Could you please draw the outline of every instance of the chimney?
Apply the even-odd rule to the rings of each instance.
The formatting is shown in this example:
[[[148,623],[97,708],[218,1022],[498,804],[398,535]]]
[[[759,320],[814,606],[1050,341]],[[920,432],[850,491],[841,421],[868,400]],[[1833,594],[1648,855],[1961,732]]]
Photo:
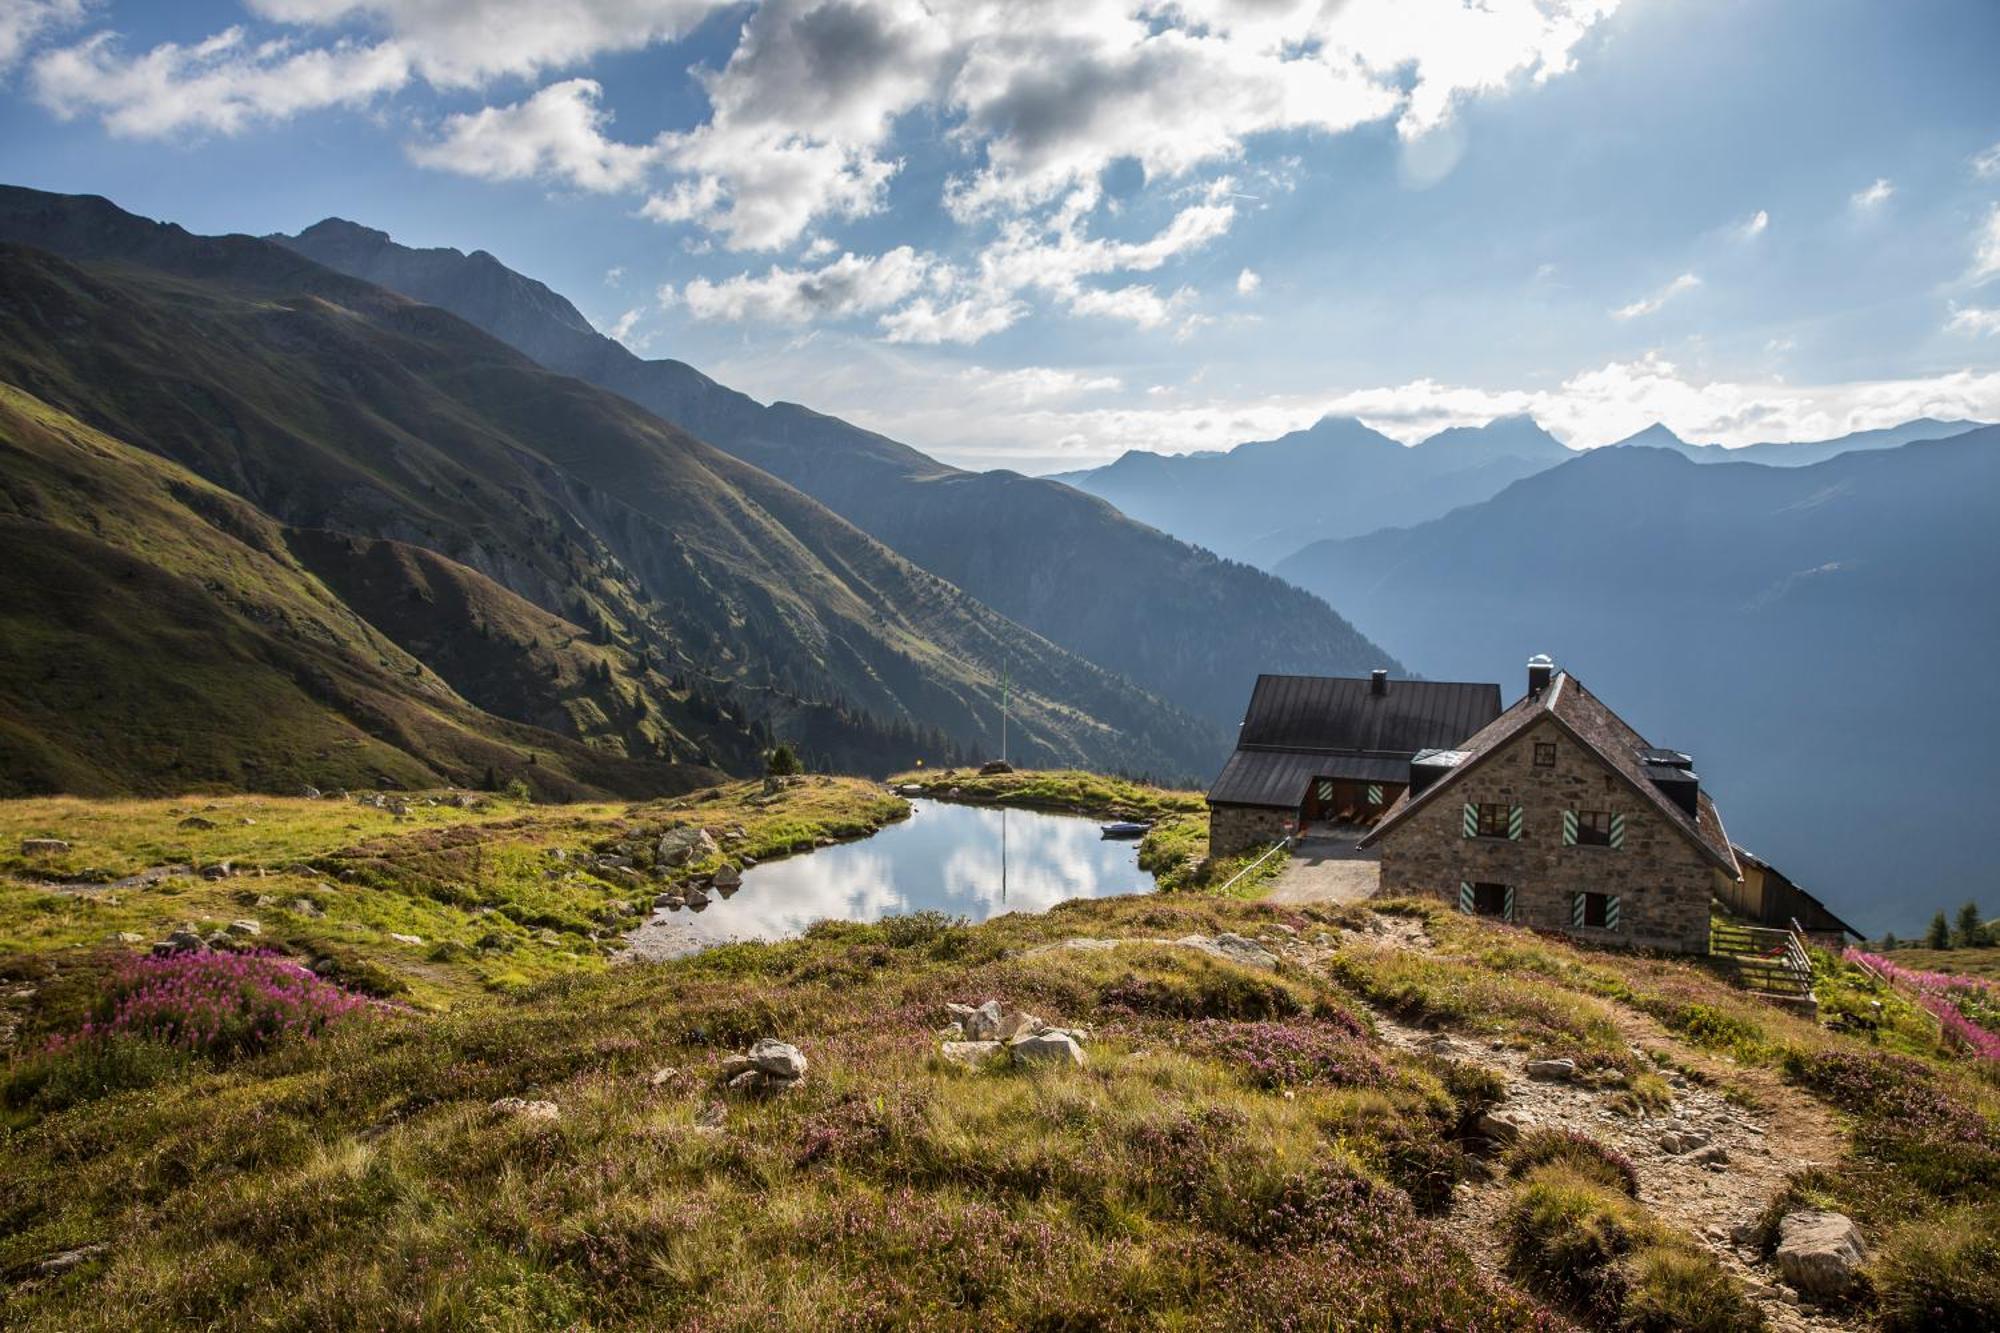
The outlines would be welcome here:
[[[1530,697],[1537,697],[1548,687],[1551,682],[1555,668],[1552,659],[1545,654],[1536,654],[1527,662],[1528,682],[1528,693]]]
[[[1371,671],[1370,686],[1370,693],[1374,696],[1382,696],[1386,695],[1388,684],[1388,672],[1384,669],[1378,669]]]

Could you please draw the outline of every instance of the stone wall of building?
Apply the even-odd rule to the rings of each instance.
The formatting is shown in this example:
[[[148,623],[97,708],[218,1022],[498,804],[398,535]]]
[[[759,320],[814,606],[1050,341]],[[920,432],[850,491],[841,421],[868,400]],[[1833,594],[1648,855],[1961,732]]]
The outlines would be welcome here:
[[[1212,856],[1235,856],[1251,850],[1267,847],[1292,832],[1296,823],[1297,812],[1281,808],[1234,805],[1211,805],[1209,810],[1210,822],[1209,849]]]
[[[1466,773],[1420,811],[1382,837],[1381,892],[1387,896],[1435,896],[1457,904],[1461,882],[1506,884],[1515,888],[1515,923],[1594,941],[1694,953],[1707,953],[1711,898],[1719,881],[1716,866],[1664,815],[1551,720],[1543,719]],[[1623,846],[1563,846],[1563,814],[1566,809],[1613,812],[1624,815]],[[1464,805],[1488,801],[1524,807],[1520,840],[1464,836]],[[1572,927],[1572,898],[1577,891],[1617,894],[1620,920],[1616,929]],[[1536,742],[1556,745],[1554,766],[1538,767],[1533,763]]]

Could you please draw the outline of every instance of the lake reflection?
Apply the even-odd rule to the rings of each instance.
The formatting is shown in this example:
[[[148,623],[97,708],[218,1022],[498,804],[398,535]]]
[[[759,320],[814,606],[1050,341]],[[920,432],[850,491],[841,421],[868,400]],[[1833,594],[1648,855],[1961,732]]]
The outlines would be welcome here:
[[[701,912],[661,909],[632,940],[639,956],[660,958],[725,940],[786,938],[825,918],[869,922],[885,916],[932,909],[978,921],[1009,911],[1042,912],[1060,901],[1153,891],[1152,877],[1137,868],[1135,842],[1106,840],[1092,820],[1020,810],[917,801],[911,817],[861,841],[833,846],[746,870],[741,888],[730,898],[715,897]]]

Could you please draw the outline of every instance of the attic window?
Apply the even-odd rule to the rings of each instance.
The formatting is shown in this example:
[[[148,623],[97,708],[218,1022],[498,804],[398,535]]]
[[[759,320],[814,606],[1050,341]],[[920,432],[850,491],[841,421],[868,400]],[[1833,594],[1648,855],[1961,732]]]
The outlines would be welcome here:
[[[1552,742],[1536,742],[1534,746],[1533,764],[1537,767],[1553,767],[1556,763],[1556,745]]]

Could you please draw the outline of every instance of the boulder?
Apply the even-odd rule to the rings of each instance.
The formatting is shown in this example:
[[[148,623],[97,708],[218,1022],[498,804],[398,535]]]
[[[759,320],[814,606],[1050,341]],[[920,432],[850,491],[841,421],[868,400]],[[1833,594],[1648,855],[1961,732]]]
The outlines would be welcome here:
[[[973,1041],[947,1040],[940,1045],[940,1054],[946,1061],[971,1068],[978,1068],[993,1058],[1004,1049],[1003,1043],[996,1041]]]
[[[287,909],[293,913],[302,916],[315,919],[324,917],[325,913],[313,900],[303,897],[298,897],[287,904]]]
[[[663,832],[656,845],[656,860],[661,866],[680,867],[713,855],[718,851],[717,844],[704,828],[677,828]]]
[[[168,956],[201,951],[206,947],[202,938],[189,926],[183,926],[174,930],[163,940],[152,945],[152,953],[157,956]]]
[[[653,1071],[647,1078],[648,1086],[657,1088],[666,1084],[676,1077],[679,1071],[673,1067],[662,1067]]]
[[[301,797],[305,799],[319,799],[322,794],[319,789],[309,784],[302,786],[300,793]]]
[[[798,1048],[788,1043],[769,1038],[758,1040],[748,1051],[748,1057],[755,1067],[769,1074],[792,1079],[803,1077],[808,1067],[808,1060]]]
[[[691,908],[698,910],[707,907],[710,901],[710,896],[707,890],[698,885],[688,885],[684,894],[687,905]]]
[[[390,937],[393,941],[410,946],[421,946],[424,942],[423,938],[414,934],[396,933],[391,932]]]
[[[1510,1144],[1516,1142],[1524,1132],[1534,1127],[1533,1119],[1521,1112],[1502,1108],[1490,1111],[1482,1115],[1478,1124],[1478,1131],[1487,1138],[1502,1144]]]
[[[716,891],[726,893],[740,887],[742,880],[741,870],[733,864],[723,864],[712,877],[712,886]]]
[[[217,880],[231,877],[235,873],[232,861],[226,859],[203,867],[200,872],[203,878],[210,880]]]
[[[26,856],[59,855],[71,851],[70,844],[65,840],[53,838],[28,838],[21,841],[20,848],[21,855]]]
[[[1572,1080],[1576,1073],[1576,1063],[1569,1059],[1538,1059],[1529,1061],[1524,1068],[1528,1078],[1543,1081],[1566,1082]]]
[[[1024,1065],[1045,1065],[1049,1064],[1081,1066],[1086,1063],[1084,1052],[1067,1033],[1057,1030],[1023,1037],[1009,1044],[1007,1048],[1016,1063]]]
[[[1661,1135],[1659,1145],[1662,1151],[1674,1155],[1688,1153],[1704,1147],[1709,1143],[1709,1135],[1701,1131],[1688,1129],[1675,1131],[1671,1130]]]
[[[988,1000],[976,1009],[968,1010],[959,1018],[969,1041],[998,1040],[1003,1011],[998,1000]]]
[[[179,821],[178,827],[185,830],[212,830],[218,827],[215,822],[199,815],[190,815]]]
[[[495,1113],[533,1122],[552,1123],[560,1119],[560,1109],[555,1102],[544,1100],[530,1100],[517,1097],[503,1097],[492,1102],[489,1109]]]
[[[1811,1300],[1836,1301],[1850,1294],[1858,1284],[1867,1253],[1860,1231],[1853,1221],[1843,1214],[1816,1210],[1802,1210],[1787,1214],[1780,1222],[1776,1259],[1779,1270],[1789,1284]]]
[[[980,775],[986,776],[1010,774],[1015,771],[1011,764],[1003,760],[993,760],[982,765],[979,770]]]
[[[1225,932],[1211,938],[1198,935],[1187,936],[1175,941],[1176,945],[1197,949],[1216,957],[1243,965],[1275,970],[1279,961],[1278,956],[1251,939],[1235,933]]]
[[[1036,1034],[1045,1029],[1048,1025],[1033,1015],[1017,1010],[1004,1013],[995,1034],[996,1039],[1005,1042]]]
[[[251,919],[241,919],[230,922],[226,929],[227,934],[239,937],[256,937],[261,935],[261,923]]]
[[[1689,1160],[1698,1165],[1719,1169],[1726,1166],[1730,1160],[1725,1148],[1718,1144],[1710,1144],[1694,1152]]]

